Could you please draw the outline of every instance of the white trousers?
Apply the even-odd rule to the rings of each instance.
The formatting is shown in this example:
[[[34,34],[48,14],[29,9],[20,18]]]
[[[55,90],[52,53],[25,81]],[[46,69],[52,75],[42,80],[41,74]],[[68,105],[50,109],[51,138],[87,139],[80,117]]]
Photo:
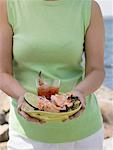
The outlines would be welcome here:
[[[30,139],[25,138],[21,136],[15,131],[11,129],[10,128],[9,135],[9,140],[7,144],[8,150],[103,150],[103,143],[104,137],[103,133],[103,129],[102,127],[99,131],[92,135],[88,137],[81,140],[67,143],[54,144],[50,144],[37,141],[34,141]]]

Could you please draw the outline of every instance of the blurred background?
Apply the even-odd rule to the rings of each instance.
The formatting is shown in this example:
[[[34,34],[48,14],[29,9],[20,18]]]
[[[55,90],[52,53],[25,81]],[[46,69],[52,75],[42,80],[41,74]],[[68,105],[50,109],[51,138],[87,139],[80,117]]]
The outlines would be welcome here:
[[[105,25],[106,36],[105,51],[105,61],[106,77],[104,82],[104,86],[105,85],[113,90],[113,0],[95,0],[100,4],[104,19]]]
[[[96,92],[98,99],[98,100],[101,110],[104,122],[104,139],[105,137],[104,144],[104,150],[112,150],[113,148],[113,0],[96,0],[99,4],[101,8],[104,20],[105,28],[105,53],[104,58],[105,70],[106,74],[105,79],[102,86]]]
[[[101,8],[104,19],[105,29],[105,53],[104,58],[105,70],[106,74],[105,79],[102,86],[99,89],[96,93],[98,98],[98,100],[101,110],[104,122],[104,139],[105,137],[104,144],[104,150],[112,150],[113,148],[113,0],[96,0],[99,4]]]
[[[95,93],[97,96],[99,105],[102,113],[104,124],[104,150],[112,150],[113,148],[113,0],[96,0],[100,6],[101,8],[104,20],[105,28],[105,35],[106,39],[105,46],[105,53],[104,57],[105,69],[106,74],[105,79],[102,85]],[[9,99],[6,94],[4,94],[1,90],[0,92],[0,150],[5,150],[7,149],[6,146],[8,138],[8,130],[9,108]]]

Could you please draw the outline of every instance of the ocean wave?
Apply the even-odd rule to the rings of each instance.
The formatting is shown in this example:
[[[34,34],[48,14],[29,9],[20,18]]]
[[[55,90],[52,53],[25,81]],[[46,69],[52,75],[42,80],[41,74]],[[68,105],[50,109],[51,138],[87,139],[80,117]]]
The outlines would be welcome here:
[[[113,64],[105,64],[105,68],[113,68]]]

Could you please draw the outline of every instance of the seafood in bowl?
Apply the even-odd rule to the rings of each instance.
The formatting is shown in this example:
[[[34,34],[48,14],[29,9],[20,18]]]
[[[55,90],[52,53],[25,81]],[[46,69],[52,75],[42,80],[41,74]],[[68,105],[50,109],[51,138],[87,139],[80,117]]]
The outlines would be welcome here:
[[[31,93],[25,93],[24,97],[26,102],[22,107],[22,110],[29,114],[31,116],[40,119],[44,121],[62,121],[66,120],[71,116],[78,112],[81,108],[82,106],[80,100],[79,101],[78,97],[71,96],[69,97],[64,94],[59,94],[53,95],[51,96],[51,100],[49,100],[42,96],[38,96]]]

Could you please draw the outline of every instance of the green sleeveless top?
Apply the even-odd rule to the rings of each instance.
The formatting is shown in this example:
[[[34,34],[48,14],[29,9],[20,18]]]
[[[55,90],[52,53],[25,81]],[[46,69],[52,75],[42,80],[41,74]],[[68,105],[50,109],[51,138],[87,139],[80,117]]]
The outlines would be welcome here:
[[[72,90],[73,86],[77,84],[84,79],[84,75],[85,69],[82,61],[84,38],[90,21],[92,0],[58,0],[54,1],[38,0],[7,0],[7,8],[9,24],[12,26],[14,34],[13,37],[13,53],[14,59],[13,68],[15,77],[22,85],[28,91],[35,93],[37,92],[36,85],[36,78],[39,71],[42,71],[44,78],[52,78],[61,80],[61,85],[60,92],[67,92]],[[33,123],[28,121],[19,115],[16,111],[16,107],[17,105],[16,100],[12,99],[10,103],[11,107],[10,112],[10,127],[16,130],[21,135],[27,138],[39,141],[50,143],[61,143],[73,141],[82,139],[94,133],[102,127],[102,119],[100,111],[98,106],[97,99],[94,92],[86,97],[86,110],[82,113],[80,117],[64,122],[56,122],[48,123],[41,125],[37,125]]]

